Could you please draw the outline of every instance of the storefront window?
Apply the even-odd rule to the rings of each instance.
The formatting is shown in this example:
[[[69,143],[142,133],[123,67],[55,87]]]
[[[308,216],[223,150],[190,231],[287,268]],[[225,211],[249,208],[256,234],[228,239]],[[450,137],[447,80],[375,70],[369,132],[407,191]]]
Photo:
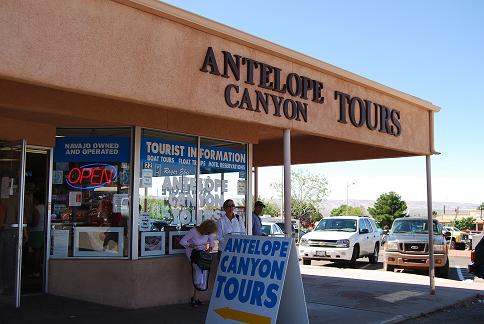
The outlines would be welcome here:
[[[231,199],[235,202],[236,208],[235,213],[244,218],[245,214],[247,160],[246,144],[242,144],[202,138],[200,142],[201,150],[200,159],[200,179],[204,186],[203,190],[200,190],[200,206],[201,220],[209,218],[219,219],[223,212],[222,209],[223,202],[227,199]]]
[[[206,219],[212,218],[217,220],[223,212],[221,208],[225,199],[233,199],[238,207],[237,213],[243,217],[245,210],[246,187],[245,182],[247,166],[247,158],[246,145],[207,139],[200,139],[200,154],[198,154],[198,137],[143,130],[141,138],[140,153],[140,178],[139,253],[141,257],[184,253],[184,248],[179,245],[179,241],[190,228]],[[200,164],[200,174],[198,174],[198,160]]]
[[[139,193],[140,197],[139,236],[139,257],[184,253],[184,248],[179,245],[179,241],[190,228],[196,224],[196,196],[197,185],[196,181],[197,167],[197,137],[188,136],[144,130],[141,137],[140,156],[140,188]]]
[[[132,129],[59,129],[57,133],[56,142],[54,150],[54,168],[52,174],[51,258],[80,257],[127,257],[129,253],[130,193],[131,130]]]

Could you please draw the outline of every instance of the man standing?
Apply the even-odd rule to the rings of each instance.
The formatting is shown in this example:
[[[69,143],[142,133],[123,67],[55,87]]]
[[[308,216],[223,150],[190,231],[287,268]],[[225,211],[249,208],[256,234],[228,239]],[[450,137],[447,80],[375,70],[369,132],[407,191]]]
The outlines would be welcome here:
[[[254,210],[252,216],[252,235],[259,235],[259,236],[263,235],[262,228],[262,226],[260,216],[262,213],[263,209],[265,206],[263,202],[261,201],[256,201],[254,206]]]

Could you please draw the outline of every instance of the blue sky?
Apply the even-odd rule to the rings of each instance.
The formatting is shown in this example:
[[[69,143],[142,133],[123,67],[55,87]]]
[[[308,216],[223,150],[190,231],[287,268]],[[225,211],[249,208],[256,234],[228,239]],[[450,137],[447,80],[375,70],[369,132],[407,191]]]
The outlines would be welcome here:
[[[244,1],[238,2],[216,1],[166,1],[168,3],[305,54],[391,87],[429,101],[443,109],[436,114],[435,125],[436,150],[443,154],[432,158],[433,201],[444,201],[478,203],[484,203],[484,1],[371,1]],[[315,173],[322,174],[328,178],[331,192],[329,199],[346,199],[346,183],[356,183],[348,188],[351,199],[375,199],[382,193],[393,190],[400,194],[404,200],[426,200],[425,157],[410,158],[334,163],[299,166]],[[260,173],[265,180],[260,190],[263,197],[269,198],[275,195],[267,184],[280,179],[281,168],[264,168]]]

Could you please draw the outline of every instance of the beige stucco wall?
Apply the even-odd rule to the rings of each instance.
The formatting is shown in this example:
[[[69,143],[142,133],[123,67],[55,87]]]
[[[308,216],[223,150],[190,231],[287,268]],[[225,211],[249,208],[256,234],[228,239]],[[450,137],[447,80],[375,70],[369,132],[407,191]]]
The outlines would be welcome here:
[[[193,288],[191,276],[191,268],[185,255],[180,255],[161,258],[142,259],[134,261],[128,260],[109,260],[75,259],[49,260],[49,293],[56,295],[89,301],[102,304],[126,308],[139,308],[163,305],[188,303],[193,293]],[[209,290],[200,294],[201,300],[209,301],[215,275],[215,269],[210,274]],[[218,261],[214,260],[212,268],[216,269]]]
[[[7,118],[0,116],[0,139],[8,141],[14,141],[25,138],[28,144],[49,147],[53,146],[55,139],[55,134],[56,130],[54,126],[47,124],[36,122],[31,122],[20,119]]]
[[[165,112],[180,112],[180,118],[172,123],[186,123],[183,113],[208,117],[207,121],[226,120],[221,127],[212,127],[206,123],[194,122],[215,130],[214,137],[223,138],[227,131],[225,125],[230,125],[230,132],[247,132],[247,125],[258,126],[249,130],[253,137],[250,142],[264,141],[261,130],[270,127],[292,129],[295,134],[309,135],[364,144],[410,154],[427,154],[431,152],[430,115],[434,112],[419,100],[414,100],[393,90],[387,93],[373,83],[361,83],[361,78],[349,79],[350,74],[329,69],[323,63],[312,66],[291,58],[286,54],[276,55],[272,52],[214,30],[210,32],[162,16],[133,8],[117,2],[88,0],[84,1],[21,1],[7,0],[0,3],[0,63],[0,78],[25,82],[118,100],[137,104],[131,115],[156,115],[160,120]],[[208,45],[213,47],[221,66],[222,50],[264,62],[283,69],[283,77],[291,71],[323,82],[325,103],[321,105],[308,101],[309,106],[307,123],[239,109],[227,108],[223,92],[229,82],[249,87],[251,93],[259,88],[243,84],[244,71],[240,81],[218,77],[200,71]],[[333,98],[336,90],[379,103],[401,112],[402,135],[398,137],[337,122],[340,104]],[[167,7],[154,1],[143,1],[157,8]],[[121,114],[122,123],[130,124],[130,118]],[[106,116],[90,116],[95,119],[106,119]],[[65,107],[52,107],[52,113]]]

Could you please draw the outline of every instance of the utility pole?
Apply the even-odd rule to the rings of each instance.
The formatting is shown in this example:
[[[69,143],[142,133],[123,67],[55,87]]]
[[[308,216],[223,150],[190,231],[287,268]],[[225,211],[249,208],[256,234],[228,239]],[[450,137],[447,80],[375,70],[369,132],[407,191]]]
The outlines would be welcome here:
[[[355,184],[355,182],[349,183],[347,181],[346,186],[346,210],[345,215],[348,216],[349,208],[349,196],[348,191],[349,193],[349,188],[350,186]]]
[[[455,223],[457,219],[459,211],[459,207],[458,205],[455,209],[455,216],[453,225],[455,228]]]

